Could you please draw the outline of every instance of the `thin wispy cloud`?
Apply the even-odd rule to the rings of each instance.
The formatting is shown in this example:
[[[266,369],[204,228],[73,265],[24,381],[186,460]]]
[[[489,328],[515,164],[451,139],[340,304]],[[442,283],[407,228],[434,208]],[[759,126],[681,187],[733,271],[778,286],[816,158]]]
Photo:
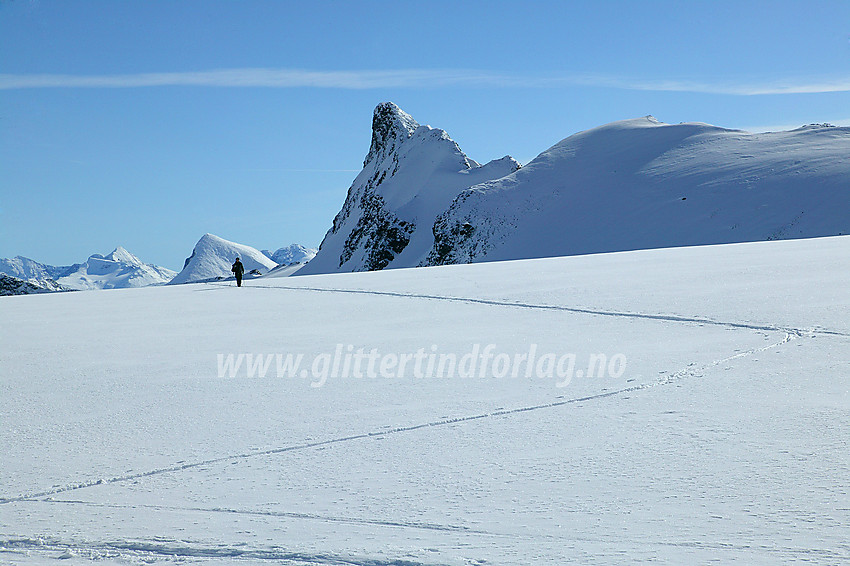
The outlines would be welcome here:
[[[300,88],[304,87],[342,89],[410,88],[434,87],[458,85],[481,86],[509,86],[514,83],[517,87],[522,78],[476,71],[460,70],[379,70],[353,71],[316,71],[293,69],[275,69],[245,68],[190,72],[151,73],[112,75],[77,75],[55,74],[22,75],[0,74],[0,89],[49,88],[124,88],[170,86],[253,87],[286,88]]]
[[[222,171],[237,172],[275,172],[298,173],[357,173],[361,171],[360,169],[306,169],[284,168],[229,168]]]
[[[0,90],[59,88],[129,88],[175,86],[220,87],[315,88],[358,90],[386,88],[436,88],[457,86],[463,87],[516,88],[552,88],[572,86],[602,87],[629,90],[665,92],[685,92],[742,96],[850,92],[850,77],[788,79],[746,83],[627,78],[601,75],[524,75],[465,69],[435,70],[414,69],[402,70],[324,71],[289,69],[244,68],[203,71],[102,75],[40,74],[0,74]]]
[[[825,79],[786,79],[747,83],[737,83],[725,81],[711,82],[704,82],[684,80],[655,80],[625,79],[601,76],[590,76],[573,79],[576,84],[634,90],[664,92],[684,92],[746,96],[788,94],[806,94],[840,92],[850,92],[850,77]]]

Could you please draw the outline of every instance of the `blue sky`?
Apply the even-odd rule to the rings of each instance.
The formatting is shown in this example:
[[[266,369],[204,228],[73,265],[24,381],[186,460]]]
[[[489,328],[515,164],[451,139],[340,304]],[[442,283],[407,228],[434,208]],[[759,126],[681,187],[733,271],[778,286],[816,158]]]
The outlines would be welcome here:
[[[276,248],[294,242],[318,246],[368,151],[372,108],[382,101],[393,100],[422,123],[445,129],[471,158],[484,162],[508,154],[524,162],[570,134],[613,121],[651,114],[663,122],[700,121],[727,127],[762,130],[792,128],[812,121],[850,124],[850,1],[511,2],[313,1],[295,2],[0,0],[0,258],[22,255],[51,264],[69,264],[122,245],[145,261],[179,270],[198,238],[207,232],[259,248]]]

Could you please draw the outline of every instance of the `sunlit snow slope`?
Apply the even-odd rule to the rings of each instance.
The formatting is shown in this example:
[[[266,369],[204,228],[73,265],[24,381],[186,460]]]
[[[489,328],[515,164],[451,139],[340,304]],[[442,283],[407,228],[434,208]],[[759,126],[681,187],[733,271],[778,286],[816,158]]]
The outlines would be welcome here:
[[[651,248],[840,235],[850,233],[850,128],[813,125],[786,132],[751,133],[695,123],[669,125],[650,117],[613,123],[571,136],[560,142],[511,175],[472,187],[460,195],[434,225],[435,244],[425,264],[459,263],[581,254]]]
[[[256,270],[260,274],[264,274],[276,267],[277,263],[255,248],[245,245],[232,242],[208,233],[203,236],[194,247],[191,255],[185,260],[183,269],[169,283],[178,284],[232,277],[231,268],[237,256],[243,264],[246,274],[250,275],[251,271]]]
[[[413,566],[421,564],[743,564],[850,563],[850,315],[850,236],[373,272],[251,280],[241,288],[226,282],[120,290],[108,293],[63,293],[2,298],[0,340],[0,562],[15,564],[130,564],[152,563]],[[218,354],[302,354],[313,361],[338,350],[393,354],[473,352],[476,344],[508,357],[535,349],[538,356],[574,354],[580,371],[595,353],[628,361],[617,376],[575,376],[561,388],[552,377],[496,377],[495,368],[468,378],[331,377],[319,388],[311,377],[277,377],[274,362],[263,379],[242,368],[231,377],[218,378]]]

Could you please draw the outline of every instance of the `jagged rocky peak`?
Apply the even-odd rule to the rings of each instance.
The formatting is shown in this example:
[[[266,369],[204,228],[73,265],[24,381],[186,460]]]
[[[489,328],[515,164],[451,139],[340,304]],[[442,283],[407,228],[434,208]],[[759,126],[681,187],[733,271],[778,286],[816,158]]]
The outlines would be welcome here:
[[[410,138],[419,126],[416,120],[392,102],[385,102],[378,105],[374,110],[372,124],[372,138],[369,152],[364,161],[364,167],[376,159],[382,159],[394,151],[400,143]]]
[[[434,242],[432,227],[436,217],[447,209],[458,195],[473,185],[497,179],[516,171],[520,164],[508,156],[482,165],[467,157],[455,141],[443,130],[420,124],[396,105],[386,101],[376,107],[373,114],[371,145],[362,170],[353,181],[341,210],[336,216],[315,257],[298,275],[344,271],[380,270],[386,268],[415,266],[425,259]]]

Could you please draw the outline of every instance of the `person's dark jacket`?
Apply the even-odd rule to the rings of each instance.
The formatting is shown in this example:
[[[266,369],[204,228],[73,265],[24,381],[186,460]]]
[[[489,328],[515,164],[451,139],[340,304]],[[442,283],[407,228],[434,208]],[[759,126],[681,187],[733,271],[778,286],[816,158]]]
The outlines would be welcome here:
[[[231,270],[236,276],[240,278],[243,276],[244,272],[244,267],[240,260],[237,259],[233,265],[231,269]]]

